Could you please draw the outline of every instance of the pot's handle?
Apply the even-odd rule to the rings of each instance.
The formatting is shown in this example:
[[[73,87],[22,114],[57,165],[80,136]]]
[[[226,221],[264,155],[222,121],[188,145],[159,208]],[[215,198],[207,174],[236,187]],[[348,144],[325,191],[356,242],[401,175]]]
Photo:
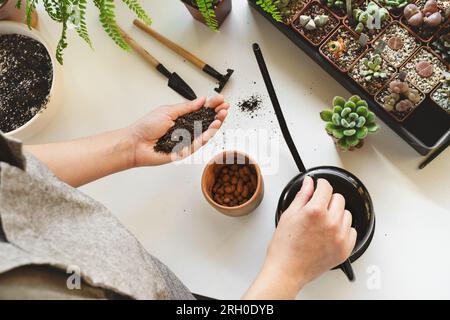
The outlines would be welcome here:
[[[338,267],[342,270],[349,280],[350,281],[354,281],[355,279],[353,268],[352,269],[351,263],[349,259],[348,259]]]

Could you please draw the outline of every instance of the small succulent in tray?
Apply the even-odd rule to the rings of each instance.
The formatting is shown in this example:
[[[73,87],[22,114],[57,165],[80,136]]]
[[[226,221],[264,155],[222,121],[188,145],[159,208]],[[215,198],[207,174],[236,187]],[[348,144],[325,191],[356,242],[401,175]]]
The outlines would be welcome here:
[[[353,150],[362,147],[364,140],[369,133],[374,133],[378,131],[379,127],[376,123],[376,119],[374,113],[369,111],[367,102],[363,100],[358,96],[354,95],[347,101],[343,98],[337,95],[333,100],[333,110],[325,110],[320,113],[321,119],[326,122],[325,129],[339,147],[344,150]]]
[[[410,3],[416,1],[414,0],[378,0],[378,2],[386,8],[393,15],[397,17],[399,17],[402,13],[403,8]]]
[[[277,7],[280,11],[282,16],[283,21],[287,24],[290,24],[295,14],[303,8],[309,1],[310,0],[276,0],[274,2]]]
[[[440,26],[444,21],[444,14],[437,4],[436,0],[427,0],[424,4],[424,0],[418,0],[417,3],[412,3],[407,5],[404,9],[404,19],[406,23],[411,29],[414,32],[424,41],[429,41],[434,34]]]
[[[395,22],[388,27],[375,42],[374,47],[378,47],[382,42],[387,44],[383,49],[381,53],[382,57],[392,65],[395,67],[400,67],[411,55],[420,45],[420,44],[410,32],[397,22]]]
[[[357,64],[355,64],[349,73],[352,78],[357,82],[372,95],[382,88],[387,81],[393,74],[395,71],[395,69],[387,64],[381,57],[380,54],[372,52],[367,53],[364,58],[360,60]]]
[[[347,13],[346,8],[346,0],[323,0],[320,2],[325,5],[336,14],[341,17],[344,17],[346,14]],[[352,5],[354,5],[357,1],[358,0],[352,0]]]
[[[406,74],[401,73],[386,86],[382,91],[378,93],[375,99],[379,104],[395,118],[399,121],[403,121],[424,99],[424,94],[422,93],[406,81]]]
[[[382,64],[383,60],[379,54],[372,55],[374,56],[362,58],[362,64],[364,65],[365,69],[360,70],[361,75],[363,76],[366,81],[369,81],[373,79],[377,79],[379,78],[383,79],[387,77],[388,75],[388,70],[382,68]]]
[[[445,28],[430,45],[431,48],[444,60],[448,63],[450,63],[450,28]]]
[[[427,93],[431,92],[444,76],[444,73],[448,71],[446,66],[444,64],[438,57],[431,53],[431,50],[426,47],[421,47],[414,55],[402,68],[402,71],[406,72],[409,81],[422,91],[422,92]]]
[[[299,25],[309,31],[313,31],[315,30],[322,29],[329,21],[329,16],[327,15],[322,14],[322,15],[313,16],[307,15],[301,15],[299,18]]]
[[[357,8],[352,11],[352,19],[347,20],[347,24],[353,28],[355,32],[360,33],[358,34],[365,33],[369,36],[369,41],[373,40],[381,31],[384,28],[388,25],[391,20],[388,12],[386,8],[381,7],[375,2],[371,1],[365,7]]]
[[[445,111],[449,114],[450,114],[450,74],[446,73],[446,78],[441,81],[441,85],[437,87],[437,88],[431,95],[432,100],[437,104]]]
[[[308,40],[315,45],[319,45],[335,28],[339,24],[339,20],[327,9],[316,2],[311,2],[300,14],[292,23],[292,27]]]
[[[320,52],[332,63],[343,72],[347,72],[355,61],[360,57],[367,47],[367,45],[362,45],[359,40],[357,35],[353,34],[347,27],[341,26],[331,36],[320,48]]]

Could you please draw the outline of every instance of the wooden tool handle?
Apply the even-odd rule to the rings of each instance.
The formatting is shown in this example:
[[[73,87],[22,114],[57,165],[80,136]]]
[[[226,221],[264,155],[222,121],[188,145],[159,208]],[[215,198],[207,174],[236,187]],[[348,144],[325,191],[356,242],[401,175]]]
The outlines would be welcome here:
[[[188,60],[196,66],[201,69],[207,64],[201,60],[188,51],[165,37],[152,29],[140,21],[136,19],[133,22],[136,26],[157,40],[175,52],[183,57]]]
[[[118,28],[122,36],[127,43],[143,58],[149,63],[156,68],[160,63],[158,60],[151,55],[140,45],[124,31],[119,27]]]

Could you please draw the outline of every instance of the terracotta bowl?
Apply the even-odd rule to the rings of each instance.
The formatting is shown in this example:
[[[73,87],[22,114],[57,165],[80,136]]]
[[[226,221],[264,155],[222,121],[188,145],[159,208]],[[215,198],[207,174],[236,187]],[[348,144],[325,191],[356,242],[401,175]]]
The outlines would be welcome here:
[[[263,199],[264,191],[264,186],[263,179],[260,168],[247,154],[237,151],[224,151],[211,159],[204,169],[202,177],[201,186],[203,194],[210,205],[218,211],[226,215],[235,217],[249,214],[257,208]],[[256,175],[257,179],[257,185],[256,190],[252,197],[246,202],[238,206],[230,207],[219,204],[213,200],[212,189],[216,181],[216,179],[222,167],[232,164],[248,164],[253,167],[253,171]]]

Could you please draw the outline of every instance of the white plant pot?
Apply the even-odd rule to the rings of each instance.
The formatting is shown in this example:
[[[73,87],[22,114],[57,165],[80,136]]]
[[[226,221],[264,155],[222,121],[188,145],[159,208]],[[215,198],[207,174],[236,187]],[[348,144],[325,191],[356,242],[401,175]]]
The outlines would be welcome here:
[[[35,116],[22,126],[5,134],[7,136],[16,138],[22,140],[29,138],[37,133],[42,129],[51,121],[60,105],[61,99],[62,82],[61,67],[54,57],[54,52],[50,46],[46,42],[41,35],[36,29],[29,29],[25,24],[9,21],[0,21],[0,35],[5,34],[20,34],[35,39],[44,45],[48,52],[51,59],[53,71],[53,76],[52,83],[47,104]]]

